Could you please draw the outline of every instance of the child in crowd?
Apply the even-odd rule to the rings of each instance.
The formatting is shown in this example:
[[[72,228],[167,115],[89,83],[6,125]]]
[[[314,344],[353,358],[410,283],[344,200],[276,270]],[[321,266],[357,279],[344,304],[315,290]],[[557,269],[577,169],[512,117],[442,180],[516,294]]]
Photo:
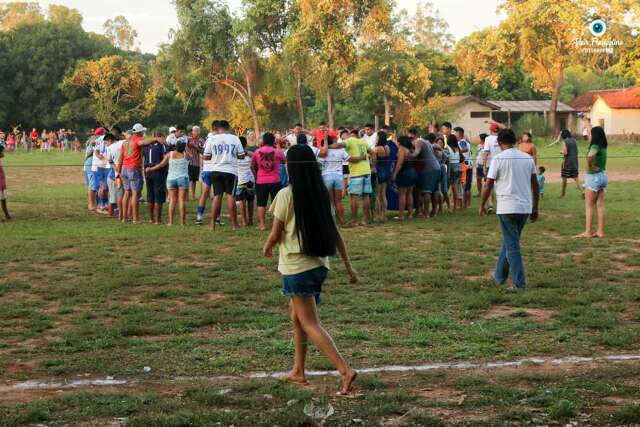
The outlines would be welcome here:
[[[251,168],[252,162],[252,157],[253,153],[247,151],[247,139],[241,135],[239,138],[244,149],[245,149],[246,155],[243,159],[238,159],[238,182],[236,190],[236,198],[240,205],[240,218],[243,226],[248,227],[253,225],[255,190],[255,176]]]
[[[6,179],[2,162],[1,160],[4,156],[4,146],[0,144],[0,203],[6,220],[10,220],[11,217],[8,211],[7,205],[6,194],[7,187],[6,186]]]
[[[272,229],[263,249],[263,254],[267,257],[273,257],[273,248],[278,244],[279,254],[278,269],[282,275],[282,293],[290,298],[290,313],[293,323],[295,348],[294,367],[286,379],[295,384],[306,385],[305,364],[308,338],[329,358],[340,374],[342,381],[341,395],[348,395],[357,374],[338,351],[332,339],[320,323],[317,307],[325,280],[329,271],[329,257],[339,252],[353,284],[359,280],[353,268],[343,240],[339,232],[333,217],[330,198],[324,182],[314,153],[309,146],[297,144],[290,148],[287,155],[287,167],[289,178],[289,185],[278,193],[271,207],[274,218]]]
[[[545,177],[544,175],[547,169],[543,166],[539,166],[538,170],[539,172],[537,178],[540,191],[540,198],[542,201],[544,194],[545,181]]]

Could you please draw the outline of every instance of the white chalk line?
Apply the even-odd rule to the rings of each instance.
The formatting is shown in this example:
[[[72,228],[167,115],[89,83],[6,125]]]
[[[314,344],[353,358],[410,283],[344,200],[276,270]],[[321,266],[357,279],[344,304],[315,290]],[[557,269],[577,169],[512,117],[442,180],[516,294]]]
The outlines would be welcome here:
[[[601,363],[611,362],[640,361],[640,354],[620,354],[589,357],[569,356],[558,358],[535,357],[518,359],[513,361],[471,362],[447,362],[416,365],[392,365],[357,369],[360,374],[421,372],[436,370],[497,369],[518,367],[526,365],[540,366],[545,364],[558,365],[576,365],[596,362]],[[110,377],[99,379],[83,379],[50,381],[46,380],[31,380],[0,386],[0,393],[15,391],[46,390],[60,390],[87,387],[121,386],[152,382],[153,381],[117,379]],[[213,382],[229,381],[246,379],[255,380],[273,378],[277,379],[285,376],[288,372],[257,372],[244,376],[217,376],[213,377],[201,376],[180,376],[171,378],[169,382],[192,382],[196,381]],[[336,376],[340,374],[336,371],[306,371],[307,376],[313,377]]]

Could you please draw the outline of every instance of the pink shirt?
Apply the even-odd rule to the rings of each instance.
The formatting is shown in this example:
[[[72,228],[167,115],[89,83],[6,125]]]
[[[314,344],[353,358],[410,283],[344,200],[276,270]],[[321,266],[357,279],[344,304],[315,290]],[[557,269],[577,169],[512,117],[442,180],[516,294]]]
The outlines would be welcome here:
[[[257,169],[257,175],[256,184],[263,184],[280,183],[280,165],[286,162],[286,158],[283,152],[276,148],[269,146],[263,146],[254,153],[252,163]]]

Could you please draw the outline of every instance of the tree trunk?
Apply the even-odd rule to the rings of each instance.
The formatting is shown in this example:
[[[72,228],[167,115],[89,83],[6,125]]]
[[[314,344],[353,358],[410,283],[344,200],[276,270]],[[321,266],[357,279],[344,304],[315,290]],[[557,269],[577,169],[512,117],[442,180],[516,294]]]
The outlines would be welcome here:
[[[333,130],[334,129],[335,121],[335,102],[333,92],[333,88],[330,88],[327,93],[327,99],[328,125],[329,129]]]
[[[246,86],[248,105],[252,116],[255,134],[258,139],[260,136],[260,125],[256,107],[255,105],[255,101],[253,92],[251,82],[249,75],[245,73]]]
[[[558,126],[559,124],[557,118],[557,112],[560,93],[564,82],[564,67],[560,66],[557,74],[552,93],[551,103],[549,113],[549,126],[553,131],[555,136],[559,131]]]
[[[390,98],[385,94],[384,95],[384,114],[385,118],[384,119],[385,125],[390,126],[391,126],[391,113],[392,103]]]
[[[296,80],[296,95],[297,109],[299,121],[303,128],[305,127],[305,117],[304,113],[303,94],[303,83],[302,79],[299,75]]]

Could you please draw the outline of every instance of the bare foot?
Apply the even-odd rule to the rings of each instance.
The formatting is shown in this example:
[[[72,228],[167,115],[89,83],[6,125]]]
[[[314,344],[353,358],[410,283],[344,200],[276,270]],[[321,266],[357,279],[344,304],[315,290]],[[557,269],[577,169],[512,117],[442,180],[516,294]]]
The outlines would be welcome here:
[[[340,394],[344,396],[348,395],[351,391],[353,382],[355,381],[358,375],[356,371],[351,368],[349,368],[349,370],[343,375],[342,376],[343,387],[341,391],[340,390]]]
[[[600,238],[601,239],[605,238],[605,234],[603,233],[597,233],[592,237],[596,238]]]
[[[575,238],[582,239],[586,239],[593,238],[595,235],[593,233],[587,232],[585,232],[575,236]]]
[[[283,380],[289,382],[289,383],[303,386],[307,386],[310,384],[309,383],[304,375],[305,374],[294,373],[293,371],[283,377]]]

